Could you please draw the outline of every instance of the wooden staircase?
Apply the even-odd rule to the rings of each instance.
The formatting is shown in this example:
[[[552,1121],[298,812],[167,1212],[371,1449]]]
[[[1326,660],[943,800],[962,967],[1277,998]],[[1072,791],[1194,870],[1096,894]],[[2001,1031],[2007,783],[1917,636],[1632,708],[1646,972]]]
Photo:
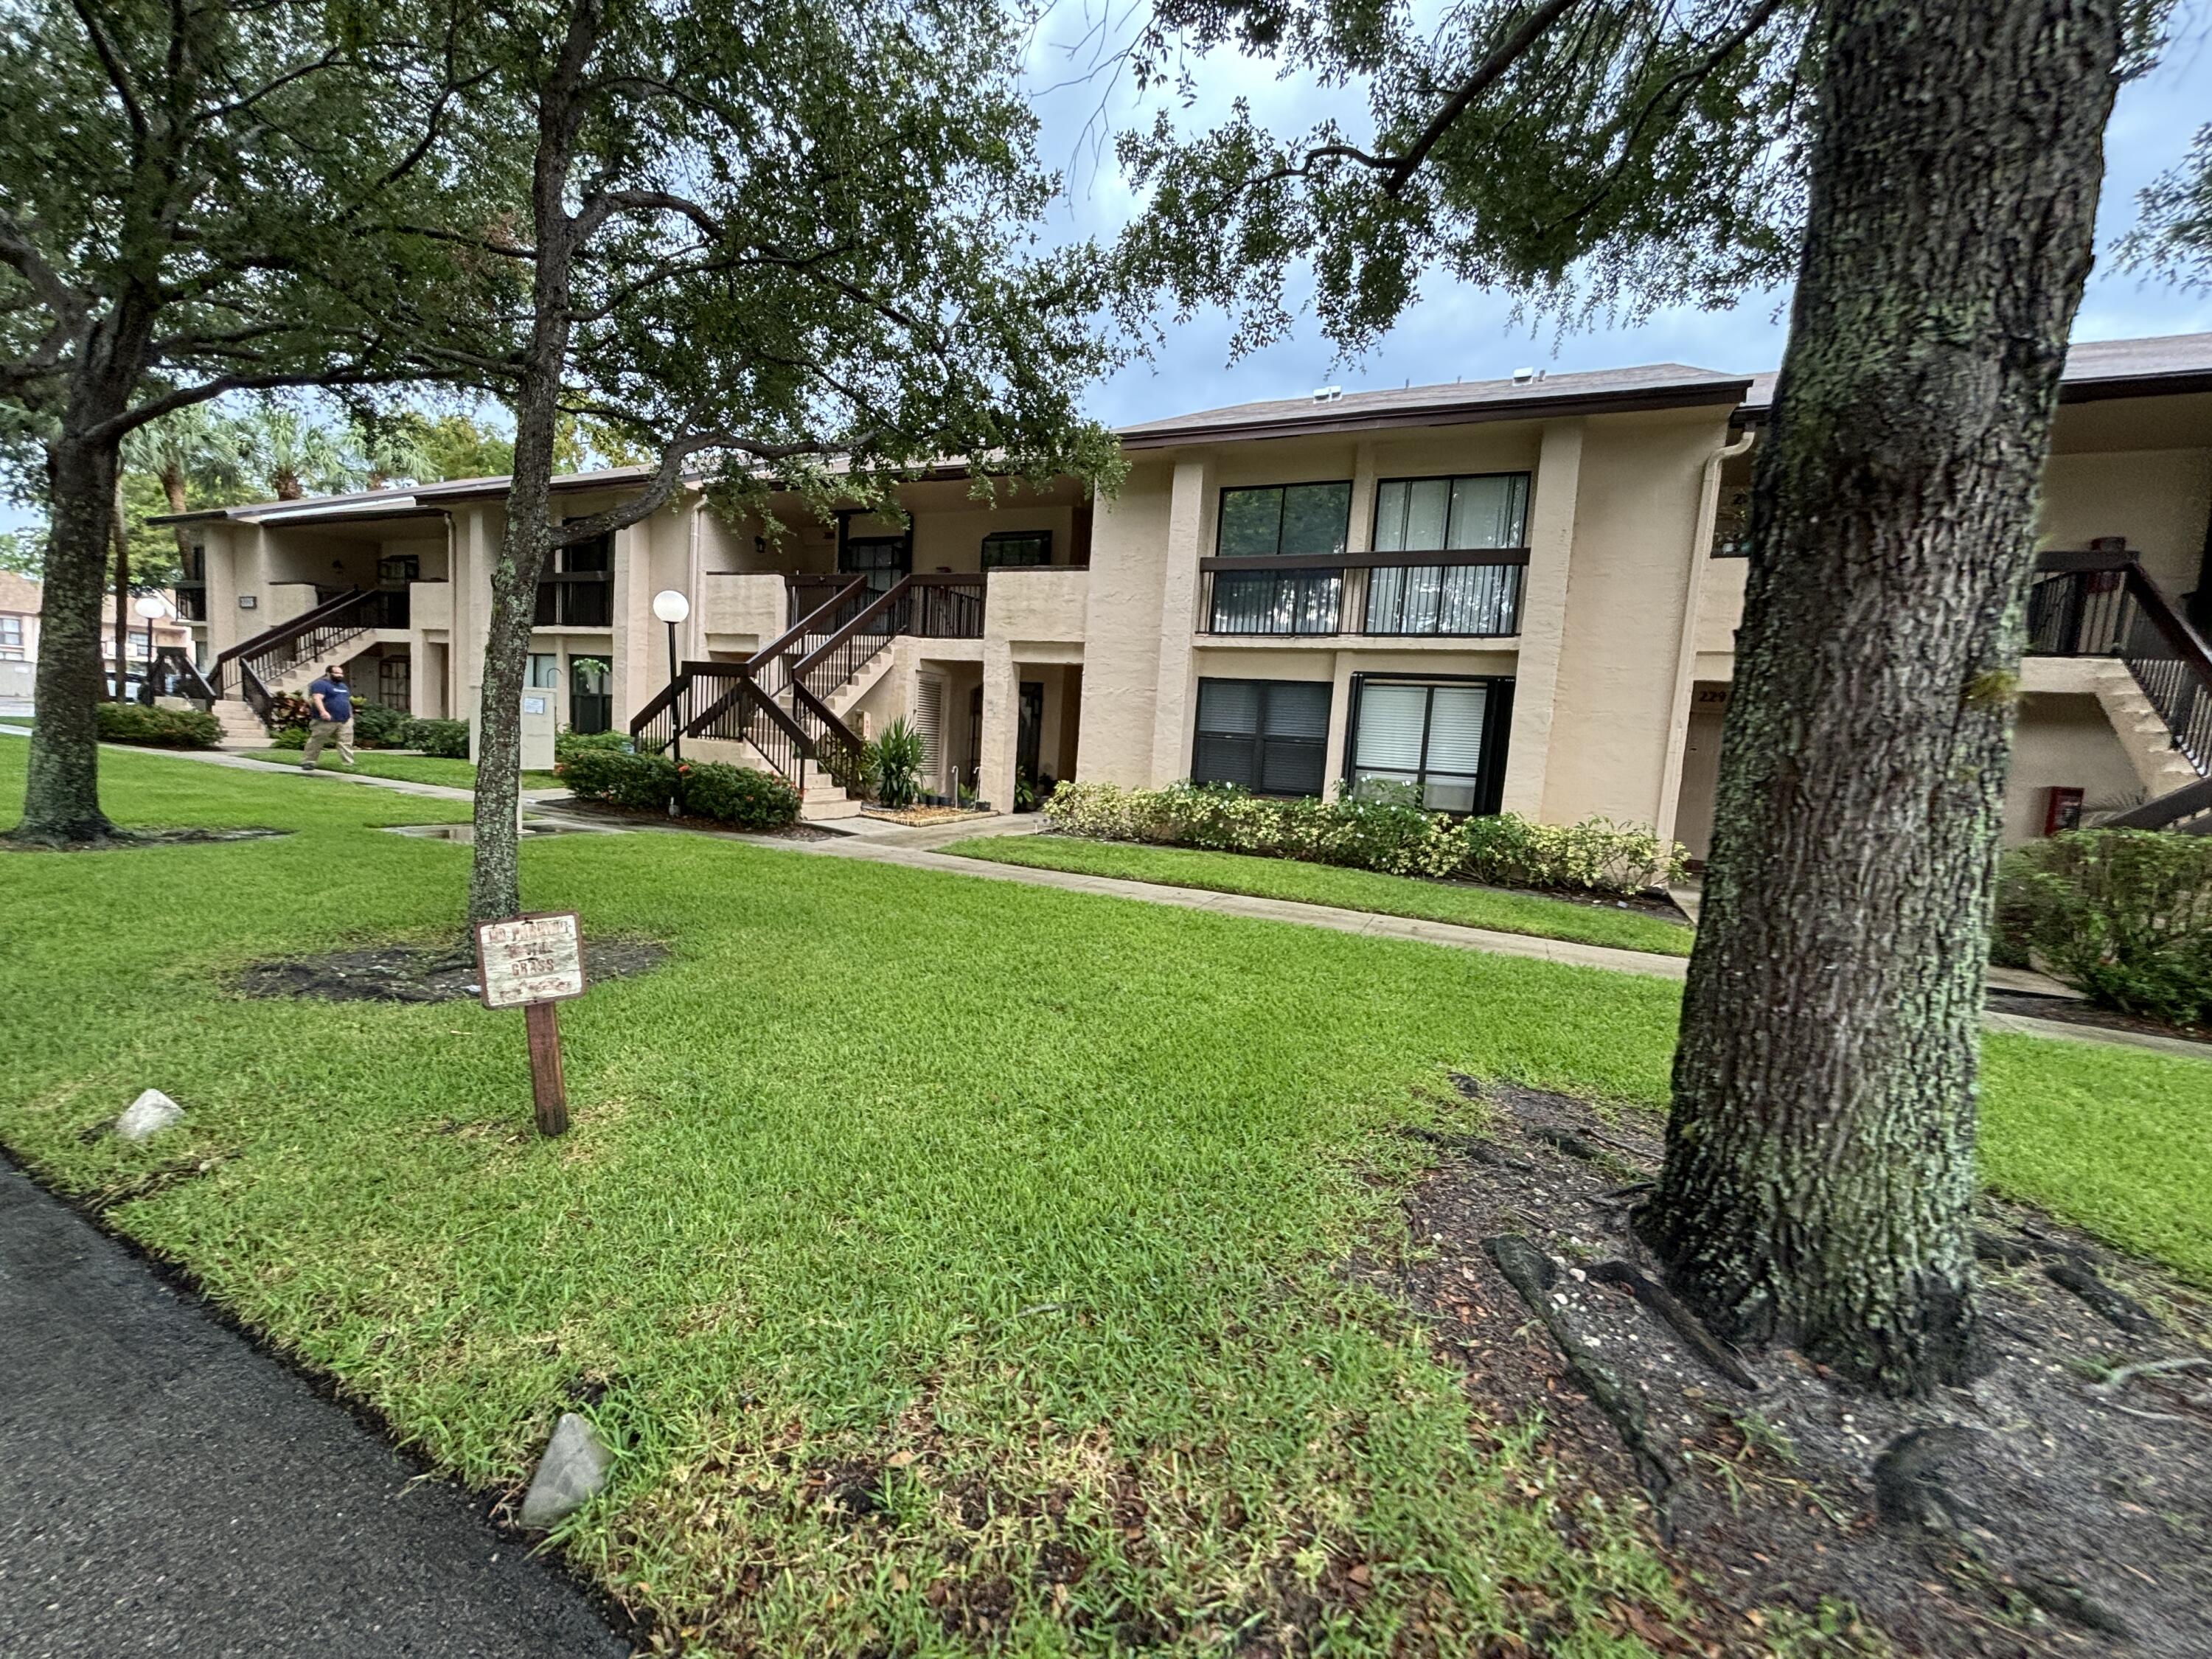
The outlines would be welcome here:
[[[2196,817],[2212,805],[2212,649],[2129,552],[2050,552],[2041,557],[2027,607],[2028,653],[2089,659],[2094,692],[2150,799],[2108,822],[2124,827],[2163,827]]]
[[[889,670],[899,637],[979,638],[981,633],[984,579],[981,576],[908,575],[883,593],[871,592],[864,577],[851,577],[774,641],[740,663],[690,662],[631,720],[630,735],[640,750],[660,750],[684,743],[727,745],[703,754],[776,772],[799,791],[804,817],[818,820],[856,814],[866,798],[861,770],[866,742],[845,718]]]
[[[384,594],[356,587],[295,618],[254,635],[219,655],[205,680],[215,696],[210,709],[224,726],[224,746],[252,746],[266,741],[274,696],[302,694],[326,664],[354,655],[382,623]]]

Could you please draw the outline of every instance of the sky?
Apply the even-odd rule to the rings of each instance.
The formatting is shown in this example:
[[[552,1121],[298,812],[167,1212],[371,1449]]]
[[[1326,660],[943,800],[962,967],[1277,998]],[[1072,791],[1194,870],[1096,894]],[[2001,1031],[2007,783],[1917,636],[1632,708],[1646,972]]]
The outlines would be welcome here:
[[[1515,324],[1510,299],[1436,280],[1378,347],[1354,362],[1333,362],[1333,349],[1307,316],[1286,340],[1231,364],[1229,320],[1206,315],[1176,331],[1152,362],[1131,364],[1095,389],[1090,411],[1115,425],[1248,401],[1304,395],[1328,384],[1352,391],[1501,377],[1524,365],[1567,372],[1670,361],[1745,374],[1777,368],[1784,346],[1787,291],[1747,295],[1728,312],[1668,311],[1632,329],[1595,326],[1559,337],[1555,323]],[[2137,220],[2137,192],[2182,160],[2191,136],[2212,118],[2212,33],[2203,14],[2190,9],[2191,24],[2151,74],[2123,88],[2107,136],[2107,169],[2099,211],[2098,260],[2077,319],[2074,337],[2087,341],[2212,330],[2212,299],[2116,270],[2106,254]],[[1119,129],[1150,123],[1155,100],[1140,100],[1127,84],[1103,88],[1095,79],[1068,84],[1096,55],[1085,36],[1106,0],[1060,0],[1030,52],[1029,69],[1042,122],[1042,157],[1065,175],[1066,188],[1051,228],[1055,235],[1110,235],[1135,206],[1109,154],[1098,162],[1092,138],[1100,123]],[[1251,101],[1256,120],[1277,133],[1296,132],[1330,112],[1364,131],[1364,103],[1301,82],[1278,82],[1272,67],[1219,52],[1197,64],[1196,102],[1176,117],[1185,131],[1215,125],[1240,94]]]
[[[1248,401],[1305,395],[1325,384],[1355,390],[1501,377],[1524,365],[1566,371],[1671,362],[1745,374],[1776,368],[1784,351],[1786,291],[1747,295],[1730,311],[1663,311],[1635,328],[1589,327],[1561,337],[1549,321],[1538,332],[1513,320],[1510,299],[1434,280],[1379,346],[1355,362],[1339,362],[1310,317],[1301,316],[1288,338],[1231,363],[1230,319],[1213,313],[1173,329],[1164,349],[1094,386],[1087,410],[1109,424],[1122,424]],[[2181,161],[2193,134],[2212,117],[2212,25],[2197,19],[2151,74],[2123,88],[2107,136],[2107,170],[2099,211],[2099,259],[2076,320],[2075,338],[2091,341],[2212,330],[2212,297],[2117,270],[2106,255],[2136,221],[2138,191]],[[1043,230],[1050,240],[1112,237],[1137,205],[1099,134],[1150,123],[1158,97],[1141,99],[1129,84],[1085,73],[1097,61],[1094,26],[1112,0],[1057,0],[1032,40],[1025,69],[1042,123],[1041,157],[1064,177],[1064,191]],[[1276,80],[1273,68],[1222,52],[1195,64],[1195,97],[1188,108],[1171,104],[1186,131],[1213,125],[1243,95],[1265,125],[1291,132],[1332,112],[1358,129],[1364,112],[1357,97]],[[1113,38],[1124,38],[1138,0],[1126,0],[1106,23]],[[0,532],[22,527],[33,515],[0,503]]]

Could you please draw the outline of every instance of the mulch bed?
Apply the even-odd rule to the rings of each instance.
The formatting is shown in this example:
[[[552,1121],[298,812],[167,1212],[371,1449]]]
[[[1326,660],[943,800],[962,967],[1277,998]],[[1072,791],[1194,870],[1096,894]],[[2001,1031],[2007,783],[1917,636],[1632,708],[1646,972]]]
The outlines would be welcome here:
[[[803,821],[778,829],[744,830],[711,819],[622,807],[598,800],[570,796],[535,799],[526,802],[526,811],[549,811],[627,823],[678,828],[701,832],[758,836],[793,841],[811,842],[835,838],[836,833]]]
[[[1843,1390],[1795,1352],[1774,1349],[1740,1357],[1655,1311],[1653,1266],[1630,1231],[1630,1211],[1662,1153],[1657,1136],[1562,1097],[1461,1079],[1465,1133],[1419,1132],[1439,1158],[1406,1205],[1419,1260],[1356,1261],[1352,1271],[1414,1305],[1484,1416],[1505,1423],[1542,1411],[1547,1449],[1583,1490],[1641,1510],[1702,1613],[1695,1637],[1658,1640],[1662,1652],[1738,1656],[1782,1651],[1776,1609],[1875,1627],[1902,1651],[1952,1658],[2124,1653],[2163,1658],[2212,1654],[2212,1309],[2202,1295],[2023,1208],[1988,1200],[1977,1224],[1990,1370],[1978,1381],[1913,1403]],[[1833,1644],[1786,1651],[1885,1652],[1863,1628]],[[1500,1265],[1540,1285],[1532,1306]]]
[[[996,816],[979,810],[939,805],[892,809],[874,805],[863,807],[860,817],[908,826],[932,825]]]
[[[258,998],[309,998],[325,1000],[429,1003],[478,999],[480,986],[474,961],[458,958],[451,945],[392,944],[381,946],[332,952],[308,957],[249,963],[234,983],[242,994]],[[586,940],[584,952],[586,983],[648,972],[669,955],[668,946],[647,939]]]
[[[2212,1045],[2212,1031],[2200,1027],[2177,1026],[2069,999],[1993,990],[1988,994],[1987,1006],[1993,1011],[2086,1026],[2157,1036]]]
[[[293,832],[272,828],[243,828],[229,830],[185,829],[150,830],[119,830],[109,836],[82,841],[52,842],[0,836],[0,852],[106,852],[174,846],[230,842],[282,837]]]

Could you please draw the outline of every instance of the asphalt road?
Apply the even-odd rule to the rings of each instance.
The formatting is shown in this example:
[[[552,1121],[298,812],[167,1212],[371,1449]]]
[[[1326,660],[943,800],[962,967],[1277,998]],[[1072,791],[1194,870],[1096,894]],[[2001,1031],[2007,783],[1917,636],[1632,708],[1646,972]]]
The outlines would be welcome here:
[[[434,1480],[408,1485],[415,1471],[386,1443],[276,1362],[172,1291],[146,1266],[0,1160],[0,1651],[9,1659],[132,1659],[145,1656],[490,1659],[611,1659],[629,1652],[580,1594],[489,1526],[457,1489]]]

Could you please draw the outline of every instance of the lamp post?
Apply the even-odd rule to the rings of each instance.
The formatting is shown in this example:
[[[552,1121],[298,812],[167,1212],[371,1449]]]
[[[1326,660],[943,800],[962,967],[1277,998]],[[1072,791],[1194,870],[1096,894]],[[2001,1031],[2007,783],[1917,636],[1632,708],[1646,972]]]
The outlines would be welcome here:
[[[678,648],[677,636],[678,626],[688,618],[690,607],[687,597],[680,591],[670,589],[657,592],[652,602],[653,613],[667,626],[670,680],[672,686],[679,676]],[[684,713],[680,700],[672,707],[672,758],[680,761],[680,743],[684,722]]]
[[[155,622],[165,612],[166,605],[156,594],[146,593],[139,596],[133,604],[133,610],[146,623],[147,642],[146,673],[143,682],[145,702],[151,704],[155,658]],[[118,689],[120,693],[127,685],[127,663],[118,663]]]

